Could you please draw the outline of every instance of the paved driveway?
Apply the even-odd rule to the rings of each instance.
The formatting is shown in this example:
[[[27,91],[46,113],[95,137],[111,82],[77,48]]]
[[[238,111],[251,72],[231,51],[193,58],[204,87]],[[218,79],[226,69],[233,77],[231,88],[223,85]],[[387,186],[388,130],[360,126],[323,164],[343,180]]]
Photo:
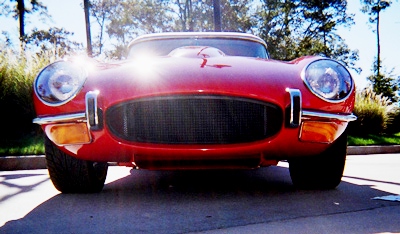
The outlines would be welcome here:
[[[388,154],[384,155],[349,156],[347,162],[343,181],[336,190],[324,191],[313,191],[295,190],[291,183],[286,163],[282,162],[276,167],[247,171],[202,171],[180,172],[134,170],[122,167],[111,167],[103,192],[96,194],[60,194],[53,187],[45,170],[6,171],[0,172],[0,233],[188,233],[192,232],[219,233],[363,233],[400,232],[400,202],[377,200],[372,198],[400,194],[400,154]]]

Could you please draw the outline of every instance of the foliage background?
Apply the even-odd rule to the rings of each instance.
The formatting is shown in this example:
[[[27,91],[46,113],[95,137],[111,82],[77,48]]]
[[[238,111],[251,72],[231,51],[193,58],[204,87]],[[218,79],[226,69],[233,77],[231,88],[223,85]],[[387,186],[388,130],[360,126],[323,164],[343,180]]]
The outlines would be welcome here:
[[[14,53],[10,50],[0,51],[0,107],[2,111],[2,129],[0,132],[0,147],[7,147],[11,149],[22,144],[32,145],[32,141],[37,142],[41,138],[42,134],[39,126],[33,124],[32,120],[36,117],[32,99],[33,91],[32,86],[34,78],[41,68],[48,64],[51,60],[50,54],[43,56],[23,54],[22,56]],[[41,146],[34,145],[37,149],[41,148]],[[36,152],[36,148],[28,152]]]

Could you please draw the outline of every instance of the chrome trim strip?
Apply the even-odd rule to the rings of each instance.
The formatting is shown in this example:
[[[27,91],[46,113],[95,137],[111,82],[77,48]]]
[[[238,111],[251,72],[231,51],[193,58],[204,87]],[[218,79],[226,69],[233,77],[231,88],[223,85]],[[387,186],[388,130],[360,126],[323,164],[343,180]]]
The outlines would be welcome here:
[[[327,119],[336,120],[344,122],[349,122],[357,120],[357,117],[353,114],[342,115],[338,114],[324,113],[320,112],[306,111],[302,111],[302,118],[303,120],[307,120],[313,118],[318,118]]]
[[[55,116],[38,118],[33,119],[33,123],[41,125],[44,124],[66,123],[69,122],[86,122],[86,114],[84,113],[76,113],[74,114],[68,114]]]
[[[298,89],[294,89],[286,88],[286,92],[288,92],[290,96],[290,104],[289,123],[289,127],[295,128],[300,126],[302,117],[302,100],[301,91]]]

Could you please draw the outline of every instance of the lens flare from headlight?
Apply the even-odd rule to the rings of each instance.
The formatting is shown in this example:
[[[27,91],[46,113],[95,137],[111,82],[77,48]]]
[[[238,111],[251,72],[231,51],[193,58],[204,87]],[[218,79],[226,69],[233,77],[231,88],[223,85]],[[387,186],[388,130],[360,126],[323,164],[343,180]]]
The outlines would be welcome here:
[[[349,72],[340,64],[332,60],[325,59],[321,60],[318,60],[311,63],[307,66],[302,75],[303,80],[309,89],[315,94],[325,100],[331,102],[338,102],[344,100],[351,92],[353,88],[353,81]]]
[[[86,70],[82,67],[75,63],[71,61],[59,61],[49,65],[40,72],[36,79],[34,87],[37,95],[42,101],[48,105],[55,106],[61,105],[67,102],[73,98],[79,92],[86,80],[87,74]]]

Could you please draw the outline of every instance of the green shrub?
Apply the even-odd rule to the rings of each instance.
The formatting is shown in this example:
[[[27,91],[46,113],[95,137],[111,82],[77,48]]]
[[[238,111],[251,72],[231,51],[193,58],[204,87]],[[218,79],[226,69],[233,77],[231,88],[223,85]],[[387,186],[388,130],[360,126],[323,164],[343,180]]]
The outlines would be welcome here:
[[[366,136],[369,134],[382,134],[387,132],[388,128],[392,122],[394,114],[396,110],[395,106],[390,102],[388,98],[378,95],[370,89],[366,89],[360,92],[357,92],[356,96],[356,100],[354,109],[354,113],[358,119],[354,121],[349,124],[349,134],[357,136]]]
[[[1,51],[0,49],[0,108],[2,115],[2,131],[0,131],[0,144],[3,145],[11,144],[19,139],[26,137],[29,135],[35,135],[39,130],[38,126],[33,125],[31,120],[35,117],[35,113],[32,100],[33,91],[32,86],[34,78],[41,68],[50,62],[51,57],[16,53],[10,50]]]
[[[386,129],[385,133],[389,134],[393,134],[400,133],[400,109],[397,105],[397,107],[395,107],[388,113],[389,115],[389,122]]]

